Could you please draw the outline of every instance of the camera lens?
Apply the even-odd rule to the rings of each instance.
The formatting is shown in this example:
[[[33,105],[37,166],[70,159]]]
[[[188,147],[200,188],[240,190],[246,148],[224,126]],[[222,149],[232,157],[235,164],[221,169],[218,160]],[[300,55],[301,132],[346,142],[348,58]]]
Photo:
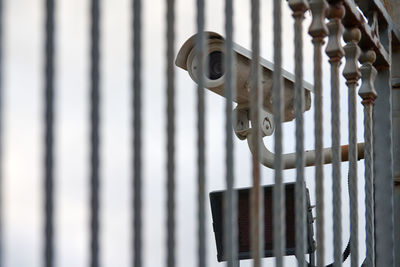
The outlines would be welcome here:
[[[224,74],[223,65],[223,53],[219,51],[214,51],[209,54],[208,71],[208,78],[212,80],[215,80],[220,78]]]

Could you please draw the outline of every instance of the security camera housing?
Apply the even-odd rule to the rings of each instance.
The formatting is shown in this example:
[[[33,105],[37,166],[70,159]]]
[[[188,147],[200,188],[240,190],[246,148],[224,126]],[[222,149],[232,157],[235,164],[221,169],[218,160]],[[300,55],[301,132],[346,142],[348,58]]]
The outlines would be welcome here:
[[[207,56],[209,56],[209,69],[204,76],[205,87],[217,94],[224,96],[224,85],[225,77],[222,67],[223,63],[224,45],[224,38],[216,32],[206,32],[207,44]],[[235,64],[234,66],[236,77],[236,93],[234,101],[238,103],[241,107],[249,107],[251,53],[252,52],[234,43]],[[198,82],[197,72],[198,64],[198,58],[196,54],[195,47],[196,34],[189,38],[183,45],[179,51],[175,62],[177,66],[187,71],[194,82]],[[263,89],[264,99],[263,103],[266,111],[273,114],[272,95],[272,77],[274,68],[274,64],[266,59],[260,58],[260,63],[262,71],[261,82]],[[282,69],[284,93],[284,121],[289,121],[293,120],[295,115],[294,108],[294,83],[295,79],[294,75]],[[311,103],[310,91],[314,89],[310,83],[303,81],[304,92],[305,96],[305,111],[310,109]]]

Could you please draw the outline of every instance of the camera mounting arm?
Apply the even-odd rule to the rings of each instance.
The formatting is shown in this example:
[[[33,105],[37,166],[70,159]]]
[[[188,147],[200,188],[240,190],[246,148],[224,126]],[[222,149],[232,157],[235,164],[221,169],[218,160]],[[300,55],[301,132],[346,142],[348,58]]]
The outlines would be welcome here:
[[[239,106],[235,109],[236,117],[236,121],[233,122],[234,130],[238,138],[242,140],[247,139],[248,145],[251,152],[254,152],[252,129],[249,122],[249,108]],[[271,136],[274,130],[273,115],[263,110],[261,112],[260,127],[262,134],[261,139],[265,136]],[[267,148],[262,140],[260,140],[261,148],[260,163],[269,168],[274,168],[274,162],[275,154]],[[296,153],[288,153],[282,155],[283,169],[292,169],[296,168]],[[304,155],[305,159],[305,166],[314,166],[316,158],[315,150],[307,150]],[[332,163],[332,152],[331,148],[323,148],[324,164],[328,164]],[[343,162],[348,160],[348,145],[343,145],[341,148],[341,158]],[[364,157],[364,143],[360,143],[357,145],[358,153],[358,160],[363,159]]]

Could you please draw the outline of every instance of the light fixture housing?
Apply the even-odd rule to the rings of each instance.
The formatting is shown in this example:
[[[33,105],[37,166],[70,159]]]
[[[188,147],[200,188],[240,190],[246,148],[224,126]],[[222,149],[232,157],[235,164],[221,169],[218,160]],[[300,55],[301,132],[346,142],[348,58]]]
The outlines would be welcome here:
[[[251,253],[250,244],[251,237],[250,233],[251,219],[250,196],[251,192],[251,188],[245,188],[236,190],[238,202],[237,213],[238,239],[238,257],[240,260],[251,259]],[[224,208],[223,204],[225,191],[215,191],[210,193],[210,198],[213,222],[213,227],[215,235],[217,252],[217,261],[228,261],[224,249]],[[295,238],[296,234],[295,213],[295,183],[285,183],[284,187],[286,198],[286,208],[285,212],[286,218],[286,242],[285,255],[295,255],[295,249],[296,245]],[[273,185],[268,186],[263,186],[264,198],[264,257],[273,257]],[[313,236],[313,219],[308,189],[306,189],[306,238],[307,244],[305,254],[311,253],[315,251],[315,246]]]

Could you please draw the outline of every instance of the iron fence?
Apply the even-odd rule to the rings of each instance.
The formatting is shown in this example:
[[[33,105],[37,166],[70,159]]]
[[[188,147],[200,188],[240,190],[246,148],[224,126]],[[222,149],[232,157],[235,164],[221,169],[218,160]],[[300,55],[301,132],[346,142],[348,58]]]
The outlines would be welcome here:
[[[197,244],[197,267],[208,266],[208,252],[207,225],[211,225],[208,215],[207,167],[206,88],[225,97],[225,165],[225,188],[222,201],[213,210],[214,228],[218,251],[218,259],[226,260],[229,267],[238,266],[245,255],[249,255],[255,267],[263,265],[262,257],[273,256],[276,267],[285,266],[285,255],[295,255],[298,266],[324,266],[328,263],[326,251],[333,250],[333,266],[339,267],[350,254],[351,266],[400,266],[399,202],[399,133],[400,121],[399,66],[400,29],[396,15],[400,10],[398,1],[362,0],[305,0],[273,1],[273,63],[261,58],[261,18],[268,15],[260,8],[260,0],[251,0],[251,53],[234,43],[234,16],[242,15],[234,9],[233,0],[225,0],[225,36],[206,30],[206,9],[204,0],[196,1],[197,34],[189,39],[180,50],[176,51],[176,4],[174,0],[167,0],[165,4],[165,112],[166,157],[165,176],[166,182],[165,265],[172,267],[177,265],[176,152],[177,140],[176,105],[176,72],[179,67],[187,71],[197,86],[197,144],[196,148],[197,158],[197,235],[191,235]],[[143,214],[145,202],[143,198],[143,132],[142,65],[144,20],[141,0],[133,0],[131,4],[131,118],[132,141],[130,145],[132,181],[131,265],[137,267],[144,266],[143,239]],[[44,78],[43,163],[44,210],[43,229],[43,266],[55,266],[55,197],[54,144],[57,137],[54,130],[56,125],[55,80],[57,0],[45,0]],[[90,150],[90,241],[89,264],[94,267],[101,265],[100,235],[101,215],[101,102],[101,18],[102,1],[92,0],[90,8]],[[234,146],[236,138],[247,141],[252,157],[252,187],[246,191],[236,190],[237,179]],[[292,11],[294,32],[294,75],[283,69],[282,6],[288,4]],[[331,126],[331,145],[324,143],[323,77],[330,76]],[[0,134],[3,132],[4,100],[3,71],[8,68],[2,61],[4,14],[0,1]],[[324,211],[329,203],[325,203],[326,181],[332,181],[332,196],[333,244],[327,246]],[[313,48],[313,85],[304,81],[304,30],[311,36]],[[350,237],[348,246],[343,246],[343,231],[342,191],[348,185],[350,212],[349,219]],[[310,109],[314,110],[314,149],[305,151],[305,127],[304,112]],[[284,122],[295,121],[295,153],[284,153]],[[347,95],[348,111],[348,141],[341,140],[341,95]],[[360,100],[364,108],[364,142],[357,144],[357,104]],[[1,201],[0,220],[0,265],[4,265],[4,205]],[[273,191],[263,188],[262,167],[273,169],[274,178]],[[315,169],[315,191],[308,191],[306,187],[305,166]],[[285,169],[296,169],[295,190],[289,190],[284,178]],[[345,160],[349,162],[347,185],[343,185],[342,165]],[[266,147],[263,137],[273,135],[273,153]],[[0,167],[1,200],[5,193],[2,184],[7,178]],[[329,59],[330,73],[323,65],[323,47]],[[359,176],[358,160],[364,160],[364,177]],[[359,216],[365,216],[365,230],[359,228]],[[310,194],[315,196],[315,219],[310,201]],[[324,171],[324,164],[332,164],[332,174]],[[311,16],[311,25],[305,25],[304,16]],[[241,203],[249,204],[250,212],[245,213]],[[358,202],[360,191],[365,197],[365,203]],[[359,179],[365,179],[365,188],[359,188]],[[340,82],[341,74],[345,78],[346,88]],[[359,239],[360,231],[365,232],[365,240]],[[0,151],[3,151],[3,139],[0,135]],[[365,244],[366,250],[360,249],[360,244]],[[360,215],[359,206],[366,211]],[[1,156],[0,163],[4,164],[5,158]],[[274,250],[266,251],[270,244]],[[271,207],[264,199],[272,201]],[[343,61],[344,65],[342,73],[340,67]],[[315,242],[312,234],[315,227]]]

